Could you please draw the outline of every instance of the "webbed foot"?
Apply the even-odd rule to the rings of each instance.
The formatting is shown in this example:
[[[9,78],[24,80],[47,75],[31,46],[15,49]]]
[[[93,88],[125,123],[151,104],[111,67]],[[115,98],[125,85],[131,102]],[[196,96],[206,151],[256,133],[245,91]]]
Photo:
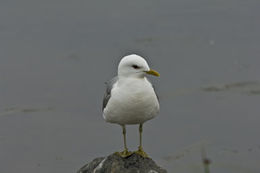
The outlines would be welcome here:
[[[147,152],[146,154],[143,149],[143,148],[139,146],[137,151],[135,151],[135,153],[145,158],[148,158]]]
[[[126,150],[125,150],[121,152],[116,152],[116,154],[124,158],[131,156],[133,153],[133,152]]]

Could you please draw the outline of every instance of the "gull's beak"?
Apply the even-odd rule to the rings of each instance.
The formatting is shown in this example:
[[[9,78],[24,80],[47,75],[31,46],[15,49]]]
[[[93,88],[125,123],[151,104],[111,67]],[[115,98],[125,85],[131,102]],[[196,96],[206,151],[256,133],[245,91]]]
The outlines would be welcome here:
[[[159,77],[161,75],[156,71],[151,69],[151,70],[145,72],[148,74],[153,75]]]

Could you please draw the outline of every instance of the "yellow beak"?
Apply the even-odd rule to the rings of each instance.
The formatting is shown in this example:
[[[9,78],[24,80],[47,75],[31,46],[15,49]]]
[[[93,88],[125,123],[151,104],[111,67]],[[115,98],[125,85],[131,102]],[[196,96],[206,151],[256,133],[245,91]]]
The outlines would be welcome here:
[[[156,71],[151,69],[151,70],[145,72],[148,74],[153,75],[159,77],[161,75]]]

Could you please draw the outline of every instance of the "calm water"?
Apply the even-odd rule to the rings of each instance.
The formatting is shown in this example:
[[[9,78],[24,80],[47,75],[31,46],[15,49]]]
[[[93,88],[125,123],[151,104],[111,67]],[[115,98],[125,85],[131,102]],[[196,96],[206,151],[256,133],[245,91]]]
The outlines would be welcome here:
[[[212,172],[231,173],[260,173],[260,148],[259,127],[260,97],[260,34],[259,9],[260,1],[254,0],[245,1],[241,0],[209,1],[204,0],[146,1],[100,1],[91,2],[83,1],[55,0],[35,1],[31,0],[11,1],[1,0],[0,6],[0,173],[26,172],[31,173],[72,173],[95,157],[104,156],[121,149],[123,144],[120,126],[105,123],[102,117],[101,106],[104,89],[104,82],[115,75],[118,62],[123,55],[134,52],[144,56],[152,67],[161,73],[161,78],[152,78],[161,102],[160,116],[144,125],[144,148],[156,162],[171,172],[186,173],[202,173],[201,148],[205,149],[209,158],[213,161],[211,167]],[[127,130],[128,144],[131,150],[137,149],[138,141],[138,126],[129,126]]]

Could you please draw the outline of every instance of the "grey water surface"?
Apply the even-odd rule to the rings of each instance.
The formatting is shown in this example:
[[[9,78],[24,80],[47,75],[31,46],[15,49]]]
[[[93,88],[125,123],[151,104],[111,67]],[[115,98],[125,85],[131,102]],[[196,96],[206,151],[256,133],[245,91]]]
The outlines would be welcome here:
[[[206,151],[208,157],[211,161],[210,168],[211,172],[232,173],[260,173],[260,167],[260,41],[260,1],[256,0],[172,0],[131,1],[113,0],[109,1],[57,0],[36,1],[32,0],[14,1],[1,0],[0,5],[0,173],[24,172],[29,173],[74,173],[82,166],[96,157],[105,156],[122,149],[123,143],[120,126],[106,123],[102,117],[102,99],[105,87],[104,82],[116,75],[117,65],[121,57],[130,53],[136,53],[145,57],[152,68],[162,73],[159,78],[151,77],[160,98],[161,111],[158,117],[144,124],[144,149],[156,162],[170,172],[187,173],[203,173],[202,150]],[[127,140],[130,150],[136,150],[138,145],[138,126],[127,126]]]

